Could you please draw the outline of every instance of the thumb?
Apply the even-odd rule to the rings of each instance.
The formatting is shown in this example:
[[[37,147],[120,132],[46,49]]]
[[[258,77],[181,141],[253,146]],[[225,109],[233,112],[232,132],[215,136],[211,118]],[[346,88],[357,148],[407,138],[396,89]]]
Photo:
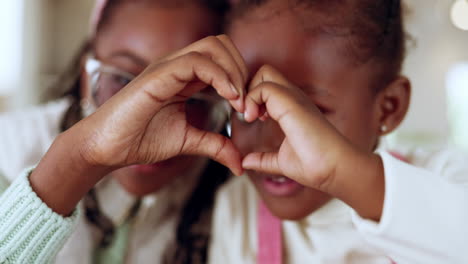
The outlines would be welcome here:
[[[258,152],[254,153],[250,153],[244,158],[242,162],[242,166],[244,169],[257,171],[270,174],[276,174],[280,175],[283,174],[279,166],[278,157],[277,153],[269,152],[271,153]]]
[[[198,129],[194,127],[189,127],[186,136],[185,142],[181,150],[181,154],[196,155],[206,156],[228,167],[234,174],[240,175],[244,172],[241,166],[241,155],[237,148],[234,145],[231,140],[218,133],[214,133]]]

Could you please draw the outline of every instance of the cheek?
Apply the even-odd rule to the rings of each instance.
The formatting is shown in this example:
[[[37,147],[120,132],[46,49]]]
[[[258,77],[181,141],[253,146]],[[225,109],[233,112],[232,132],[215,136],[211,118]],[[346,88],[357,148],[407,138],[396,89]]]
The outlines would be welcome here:
[[[186,175],[192,172],[196,168],[202,168],[201,166],[207,162],[206,158],[191,156],[180,156],[163,162],[162,163],[162,167],[156,171],[146,171],[148,172],[137,171],[130,167],[122,168],[111,173],[110,176],[116,178],[121,185],[129,192],[138,196],[142,196],[156,192],[168,185],[175,179],[180,176]]]
[[[372,151],[377,141],[378,137],[377,131],[375,128],[375,120],[372,108],[356,107],[356,103],[350,107],[339,111],[327,118],[338,130],[342,135],[346,137],[349,141],[362,150],[367,151]]]

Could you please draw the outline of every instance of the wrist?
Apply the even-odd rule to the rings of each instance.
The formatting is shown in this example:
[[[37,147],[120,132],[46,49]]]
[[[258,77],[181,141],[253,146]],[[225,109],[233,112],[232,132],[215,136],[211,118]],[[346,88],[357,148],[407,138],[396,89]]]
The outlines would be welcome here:
[[[346,203],[356,211],[361,217],[374,220],[379,221],[381,217],[383,208],[385,192],[385,180],[383,162],[379,155],[372,153],[366,153],[358,151],[354,151],[354,153],[346,158],[342,165],[337,168],[334,184],[329,193],[333,196],[341,200]]]
[[[31,186],[37,194],[51,209],[60,214],[65,215],[69,215],[74,209],[78,203],[91,188],[113,169],[92,164],[84,158],[80,149],[80,144],[72,135],[65,133],[61,133],[56,139],[48,151],[34,170],[30,177]]]

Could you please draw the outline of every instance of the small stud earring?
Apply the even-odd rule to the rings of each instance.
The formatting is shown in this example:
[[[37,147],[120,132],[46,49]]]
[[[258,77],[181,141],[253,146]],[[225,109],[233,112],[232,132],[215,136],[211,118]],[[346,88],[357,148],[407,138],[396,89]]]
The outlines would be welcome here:
[[[382,133],[386,133],[388,131],[388,127],[386,125],[382,125],[380,129]]]

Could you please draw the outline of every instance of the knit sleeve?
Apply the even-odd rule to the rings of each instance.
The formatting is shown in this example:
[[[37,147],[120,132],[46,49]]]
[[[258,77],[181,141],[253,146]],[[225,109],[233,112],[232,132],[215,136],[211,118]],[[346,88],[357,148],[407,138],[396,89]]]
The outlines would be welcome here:
[[[56,255],[72,232],[80,211],[76,210],[70,217],[64,217],[54,212],[40,199],[32,189],[29,182],[29,176],[32,170],[27,170],[10,185],[0,197],[0,263],[52,263]]]
[[[1,168],[0,171],[0,194],[1,194],[8,188],[9,184],[9,183],[7,179],[2,172]]]

